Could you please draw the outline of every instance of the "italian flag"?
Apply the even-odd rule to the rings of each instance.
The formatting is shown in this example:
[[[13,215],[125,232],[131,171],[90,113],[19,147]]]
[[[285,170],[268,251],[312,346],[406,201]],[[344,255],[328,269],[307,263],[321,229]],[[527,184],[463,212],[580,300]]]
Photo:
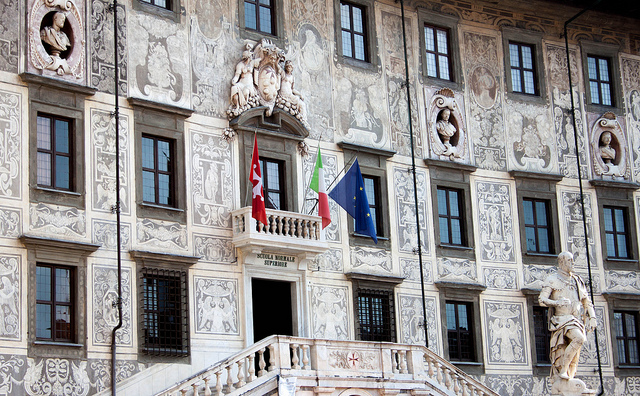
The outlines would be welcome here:
[[[322,227],[323,229],[331,223],[329,205],[326,190],[325,180],[320,148],[318,148],[317,158],[313,175],[310,184],[310,188],[314,191],[318,193],[318,214],[322,219]]]

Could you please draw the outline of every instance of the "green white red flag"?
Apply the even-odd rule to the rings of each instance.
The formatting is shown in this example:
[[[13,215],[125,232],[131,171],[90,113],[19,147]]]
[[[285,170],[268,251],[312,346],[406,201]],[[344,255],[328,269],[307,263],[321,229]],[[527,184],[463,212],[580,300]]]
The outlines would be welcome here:
[[[325,179],[320,149],[319,146],[314,171],[310,184],[310,188],[314,191],[318,193],[318,214],[322,219],[322,227],[323,229],[331,223],[330,212],[327,193],[326,190]]]

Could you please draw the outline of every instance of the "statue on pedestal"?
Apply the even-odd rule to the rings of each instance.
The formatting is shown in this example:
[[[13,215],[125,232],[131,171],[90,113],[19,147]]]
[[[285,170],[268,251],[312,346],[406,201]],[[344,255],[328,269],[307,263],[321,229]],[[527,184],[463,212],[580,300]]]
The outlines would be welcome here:
[[[577,369],[581,348],[587,339],[587,335],[597,327],[597,321],[593,305],[590,299],[584,282],[574,271],[573,255],[569,252],[561,252],[558,257],[558,271],[547,278],[542,288],[539,298],[540,304],[549,308],[549,329],[551,333],[550,345],[551,349],[550,358],[552,365],[550,376],[553,395],[575,396],[596,394],[594,390],[588,389],[583,381],[574,378]]]

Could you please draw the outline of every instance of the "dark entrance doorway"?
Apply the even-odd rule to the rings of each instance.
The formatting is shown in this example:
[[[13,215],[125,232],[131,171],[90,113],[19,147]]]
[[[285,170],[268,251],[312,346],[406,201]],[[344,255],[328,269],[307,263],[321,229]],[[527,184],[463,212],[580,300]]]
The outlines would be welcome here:
[[[292,283],[289,282],[252,278],[252,285],[253,319],[254,343],[273,334],[284,335],[293,335],[292,298]]]

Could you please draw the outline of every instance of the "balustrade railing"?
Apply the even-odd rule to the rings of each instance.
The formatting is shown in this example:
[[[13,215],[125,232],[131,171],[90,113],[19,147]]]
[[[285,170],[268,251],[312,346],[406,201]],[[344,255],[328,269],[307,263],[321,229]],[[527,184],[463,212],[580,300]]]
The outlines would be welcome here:
[[[219,363],[156,395],[159,396],[229,396],[244,393],[268,381],[279,374],[300,377],[316,377],[321,372],[325,373],[330,372],[332,377],[353,376],[364,370],[367,377],[372,378],[371,372],[378,372],[380,378],[391,379],[413,380],[424,385],[424,379],[428,378],[447,393],[459,396],[498,396],[495,392],[423,346],[383,343],[373,343],[353,341],[338,341],[320,340],[283,336],[271,336]],[[318,356],[330,357],[319,361]]]
[[[321,218],[317,216],[312,216],[298,213],[269,209],[266,210],[267,224],[254,220],[251,216],[251,207],[246,207],[233,212],[233,223],[234,235],[249,233],[254,233],[291,238],[314,240],[318,241],[323,239],[321,231]],[[251,226],[252,222],[255,226]]]

